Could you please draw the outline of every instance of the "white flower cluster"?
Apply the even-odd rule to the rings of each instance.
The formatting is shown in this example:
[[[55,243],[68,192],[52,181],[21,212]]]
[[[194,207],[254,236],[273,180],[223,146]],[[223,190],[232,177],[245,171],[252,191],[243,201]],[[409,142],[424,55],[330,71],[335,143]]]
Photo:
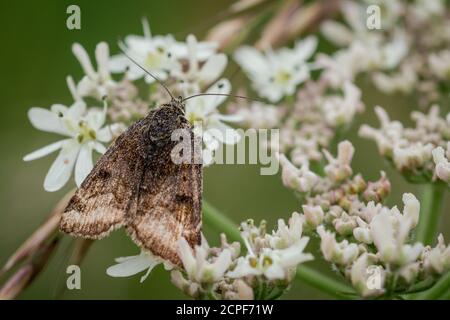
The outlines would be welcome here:
[[[334,158],[327,153],[329,163],[325,168],[326,177],[321,177],[311,172],[301,172],[285,160],[281,162],[283,169],[283,176],[290,176],[302,179],[309,175],[308,189],[285,181],[286,186],[304,194],[306,203],[302,208],[305,231],[318,234],[321,240],[320,247],[324,258],[335,266],[337,271],[347,278],[362,297],[389,295],[405,293],[414,285],[421,281],[435,280],[437,276],[450,269],[450,246],[445,246],[442,234],[436,247],[425,246],[421,243],[411,241],[411,235],[419,220],[420,202],[411,194],[406,192],[403,196],[404,207],[402,213],[396,206],[391,208],[384,206],[381,202],[390,192],[390,183],[383,174],[379,181],[366,183],[360,175],[354,176],[350,165],[354,151],[352,144],[347,141],[339,143],[338,157]]]
[[[390,0],[369,0],[361,1],[345,0],[341,8],[345,24],[333,21],[327,21],[322,26],[322,32],[331,42],[343,48],[333,55],[337,64],[329,63],[329,57],[322,56],[321,63],[328,69],[341,70],[341,78],[333,78],[334,80],[351,79],[360,73],[369,73],[375,85],[382,91],[388,93],[400,92],[405,93],[410,93],[414,90],[418,90],[420,99],[419,103],[426,107],[444,97],[448,95],[448,88],[444,85],[450,78],[450,53],[448,49],[450,42],[450,24],[449,11],[444,0],[418,0],[412,1]],[[367,27],[368,19],[367,9],[369,5],[376,5],[380,7],[380,14],[381,30],[372,30]]]
[[[437,106],[432,106],[427,115],[420,112],[413,112],[411,116],[415,123],[415,127],[411,128],[406,128],[398,121],[391,121],[388,116],[385,110],[380,107],[376,107],[375,111],[381,126],[378,130],[366,125],[361,127],[359,132],[360,136],[374,140],[377,144],[380,153],[392,161],[397,169],[403,173],[408,178],[416,180],[420,179],[423,181],[434,181],[438,178],[448,183],[450,168],[448,160],[448,152],[446,156],[444,148],[448,147],[450,136],[450,112],[445,119],[440,116],[440,108]]]
[[[283,153],[289,153],[294,163],[299,165],[311,161],[318,161],[322,159],[321,148],[327,148],[338,133],[348,127],[356,115],[364,110],[360,89],[352,83],[352,78],[342,77],[340,69],[328,68],[322,63],[324,58],[319,56],[315,63],[306,64],[305,57],[310,57],[315,50],[316,41],[310,37],[298,43],[294,49],[281,48],[275,53],[269,51],[265,56],[254,48],[245,47],[238,49],[235,55],[236,60],[248,74],[253,87],[261,97],[266,98],[272,102],[279,101],[282,97],[286,99],[275,106],[258,102],[248,103],[239,101],[230,109],[242,116],[243,120],[242,124],[255,128],[271,128],[276,127],[280,129],[280,148]],[[269,86],[262,82],[270,76],[259,74],[257,70],[266,70],[265,73],[272,74],[267,69],[277,72],[282,73],[281,66],[293,74],[284,76],[289,80],[283,84]],[[317,68],[317,64],[324,68],[318,80],[310,79],[310,69]],[[294,63],[286,62],[291,60],[283,56],[297,57],[300,68],[291,68]],[[340,67],[340,62],[333,57],[326,60],[332,65]],[[303,83],[302,89],[295,90],[296,86]],[[272,76],[276,80],[282,76]],[[298,76],[303,75],[300,82]]]
[[[246,247],[246,255],[241,255],[241,247],[238,242],[228,243],[226,237],[221,234],[221,247],[210,247],[203,237],[201,245],[191,248],[185,239],[181,238],[178,242],[178,251],[182,264],[182,268],[175,266],[166,265],[166,269],[172,269],[171,274],[173,284],[191,297],[203,299],[273,299],[284,293],[295,275],[297,267],[302,263],[314,259],[311,254],[302,252],[310,239],[302,235],[304,220],[298,213],[294,213],[287,224],[281,218],[278,222],[278,229],[271,233],[266,233],[266,225],[264,221],[256,227],[251,219],[241,224],[241,235]],[[159,258],[147,253],[141,253],[140,255],[117,259],[118,264],[108,268],[107,273],[111,276],[119,277],[128,276],[147,270],[146,274],[141,278],[143,282],[155,265],[162,262]]]
[[[60,153],[52,165],[44,181],[44,188],[48,191],[58,191],[69,181],[73,170],[76,183],[79,187],[93,167],[92,150],[102,154],[106,151],[105,144],[110,143],[134,121],[147,115],[150,109],[169,101],[162,94],[162,89],[153,78],[123,54],[110,57],[108,45],[102,41],[95,48],[96,69],[93,65],[86,50],[78,43],[73,44],[72,50],[79,62],[85,74],[76,85],[72,77],[67,78],[69,88],[75,102],[69,107],[57,103],[48,110],[41,108],[31,108],[28,114],[31,123],[36,129],[62,135],[66,138],[26,155],[23,160],[28,161],[40,158],[60,149]],[[227,65],[227,56],[216,52],[216,44],[208,42],[198,42],[193,35],[188,36],[186,42],[178,42],[171,36],[151,36],[148,23],[144,20],[144,36],[127,36],[121,45],[126,54],[162,81],[166,81],[169,88],[174,95],[181,94],[185,97],[205,91],[209,93],[230,94],[231,86],[227,79],[218,79]],[[239,135],[223,134],[213,134],[217,132],[233,132],[233,129],[223,122],[238,122],[240,117],[220,114],[217,108],[226,100],[224,96],[202,96],[186,101],[186,117],[194,127],[195,132],[203,138],[204,146],[203,157],[204,165],[210,164],[215,151],[219,148],[221,143],[233,144],[239,141]],[[87,107],[86,98],[97,100],[100,107]],[[110,73],[122,73],[122,79],[115,82]],[[137,80],[142,79],[153,86],[139,86]]]

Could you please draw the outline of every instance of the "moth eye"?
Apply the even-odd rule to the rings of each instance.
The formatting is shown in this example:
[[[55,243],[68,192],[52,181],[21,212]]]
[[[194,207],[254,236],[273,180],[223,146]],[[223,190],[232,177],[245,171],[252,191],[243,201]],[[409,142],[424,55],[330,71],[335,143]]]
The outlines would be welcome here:
[[[169,51],[167,54],[168,59],[169,58],[173,57],[172,56],[172,55]]]
[[[219,84],[218,85],[219,90],[220,89],[224,87],[224,85],[225,84],[221,83]]]
[[[60,110],[58,113],[58,117],[62,118],[64,116],[62,112]]]

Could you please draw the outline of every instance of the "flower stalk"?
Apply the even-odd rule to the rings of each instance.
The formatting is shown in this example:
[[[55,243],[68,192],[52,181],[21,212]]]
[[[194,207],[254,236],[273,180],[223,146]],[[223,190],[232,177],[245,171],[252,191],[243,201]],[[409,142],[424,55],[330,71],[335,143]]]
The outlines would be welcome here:
[[[421,204],[422,202],[422,208],[420,218],[416,235],[416,240],[426,245],[431,245],[435,238],[438,230],[441,208],[442,210],[443,199],[445,192],[445,185],[438,183],[431,183],[424,186],[423,194]]]
[[[447,299],[449,298],[450,288],[450,272],[447,272],[432,288],[416,296],[415,298],[419,300],[429,300],[442,298]]]

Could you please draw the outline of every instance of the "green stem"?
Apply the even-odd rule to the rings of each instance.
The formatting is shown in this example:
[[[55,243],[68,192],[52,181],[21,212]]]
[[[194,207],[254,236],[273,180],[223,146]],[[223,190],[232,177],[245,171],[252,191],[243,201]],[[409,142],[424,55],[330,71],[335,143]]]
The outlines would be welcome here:
[[[426,245],[432,244],[435,240],[438,229],[445,188],[445,186],[441,184],[432,183],[424,186],[423,194],[421,201],[421,212],[416,234],[416,241],[421,242]]]
[[[344,299],[348,299],[351,294],[356,294],[352,288],[341,282],[325,275],[311,268],[302,265],[297,268],[296,278],[301,281],[311,286],[336,298]]]
[[[417,299],[422,300],[429,300],[442,298],[446,298],[450,292],[450,272],[447,272],[445,275],[440,278],[432,288],[414,297]]]
[[[334,297],[341,298],[346,298],[350,297],[345,293],[354,293],[354,290],[346,285],[306,266],[302,265],[297,270],[296,278],[306,283],[311,286],[320,290]],[[205,201],[203,201],[203,219],[204,223],[226,234],[229,240],[234,241],[238,241],[242,243],[242,239],[236,225],[227,217],[218,210]]]
[[[228,240],[233,241],[237,241],[242,243],[242,239],[239,231],[237,226],[228,217],[212,206],[206,201],[203,201],[203,222],[208,225],[226,234]]]

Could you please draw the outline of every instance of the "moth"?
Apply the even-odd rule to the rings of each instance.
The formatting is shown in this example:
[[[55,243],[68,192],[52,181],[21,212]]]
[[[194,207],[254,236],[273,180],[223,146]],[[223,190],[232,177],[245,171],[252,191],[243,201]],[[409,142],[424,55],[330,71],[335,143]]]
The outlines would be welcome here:
[[[189,163],[175,164],[171,158],[171,152],[177,142],[171,140],[171,133],[177,129],[193,130],[184,115],[184,106],[180,97],[152,111],[143,119],[136,122],[124,132],[98,161],[91,172],[71,199],[62,215],[60,228],[63,232],[79,237],[94,239],[101,239],[117,228],[125,227],[126,231],[138,246],[175,264],[180,264],[176,248],[177,239],[184,237],[192,247],[200,243],[202,179],[202,165],[194,163],[194,159]]]
[[[192,153],[192,160],[179,164],[172,162],[171,153],[177,141],[172,141],[171,136],[175,129],[190,130],[193,144],[195,138],[190,124],[184,115],[185,106],[181,97],[175,99],[165,85],[131,58],[129,58],[163,86],[172,98],[170,102],[152,111],[144,118],[131,125],[114,143],[97,162],[93,169],[71,199],[63,213],[60,223],[60,230],[74,236],[92,239],[102,239],[114,230],[124,227],[135,243],[142,248],[176,265],[181,265],[177,252],[177,242],[180,237],[184,237],[192,247],[201,243],[201,233],[202,164],[194,159],[196,155]]]
[[[177,253],[177,241],[183,236],[193,248],[201,242],[202,177],[201,150],[198,146],[192,127],[184,114],[186,100],[203,95],[229,96],[259,101],[242,96],[216,93],[206,93],[175,99],[164,84],[125,53],[130,60],[161,84],[171,97],[171,101],[150,112],[145,118],[136,122],[121,135],[99,160],[69,202],[62,215],[60,223],[60,230],[74,236],[92,239],[101,239],[122,226],[138,246],[176,265],[182,266]],[[172,133],[178,129],[188,130],[192,149],[190,160],[179,163],[172,162],[171,153],[177,142],[171,139]]]

